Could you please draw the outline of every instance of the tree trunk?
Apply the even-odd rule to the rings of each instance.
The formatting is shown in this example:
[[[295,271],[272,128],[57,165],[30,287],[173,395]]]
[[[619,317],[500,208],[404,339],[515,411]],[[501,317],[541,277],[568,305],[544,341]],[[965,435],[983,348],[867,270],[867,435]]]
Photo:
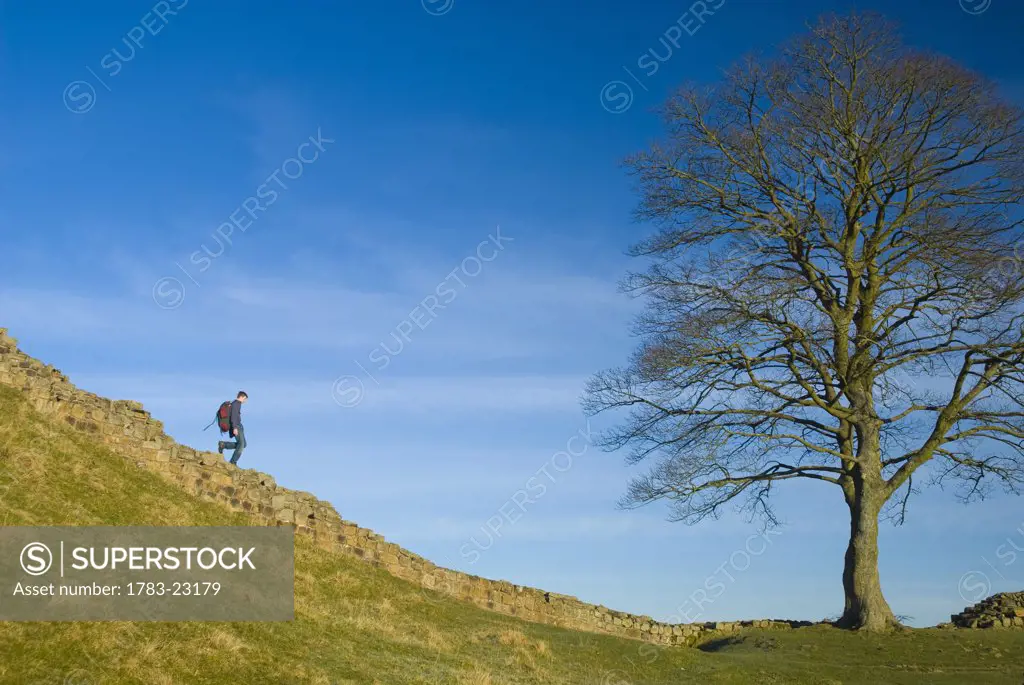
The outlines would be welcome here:
[[[851,535],[845,558],[843,577],[845,600],[844,613],[837,623],[840,627],[870,631],[883,631],[899,625],[882,592],[878,567],[878,518],[882,505],[874,498],[865,496],[864,485],[860,484],[848,499],[851,515]]]

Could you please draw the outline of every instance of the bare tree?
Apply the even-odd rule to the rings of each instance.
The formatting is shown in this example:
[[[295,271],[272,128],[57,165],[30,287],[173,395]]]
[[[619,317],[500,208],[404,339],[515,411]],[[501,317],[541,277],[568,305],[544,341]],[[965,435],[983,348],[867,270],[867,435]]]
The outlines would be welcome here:
[[[776,483],[800,477],[838,486],[850,511],[850,535],[843,576],[845,608],[838,625],[876,631],[899,625],[881,591],[878,569],[878,520],[886,512],[901,523],[914,485],[959,478],[965,500],[981,496],[992,482],[1015,492],[1024,474],[1024,291],[1014,244],[1021,232],[1019,201],[1024,193],[1022,112],[1000,100],[993,85],[946,58],[906,48],[892,26],[875,15],[826,17],[770,60],[749,59],[729,71],[716,89],[683,88],[665,104],[666,139],[628,161],[643,197],[637,215],[659,229],[631,251],[650,260],[650,269],[627,280],[626,288],[648,296],[648,308],[637,327],[644,340],[628,367],[601,372],[589,382],[585,404],[588,413],[628,407],[628,419],[602,439],[607,449],[632,448],[628,462],[653,461],[650,471],[630,484],[624,507],[668,500],[672,519],[694,524],[731,502],[775,524],[769,497]]]

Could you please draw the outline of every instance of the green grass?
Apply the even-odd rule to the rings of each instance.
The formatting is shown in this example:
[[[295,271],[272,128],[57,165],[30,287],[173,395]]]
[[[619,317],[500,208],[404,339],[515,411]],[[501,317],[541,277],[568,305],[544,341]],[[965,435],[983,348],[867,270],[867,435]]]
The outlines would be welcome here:
[[[1024,680],[1024,631],[960,631],[918,630],[883,636],[852,634],[824,627],[784,631],[747,631],[691,649],[667,647],[526,623],[441,597],[393,577],[362,562],[316,549],[306,538],[296,538],[296,621],[285,623],[0,623],[0,683],[63,685],[140,684],[151,685],[244,683],[248,685],[305,683],[331,685],[355,683],[489,685],[544,684],[617,685],[771,683],[815,684],[990,683],[1021,685]],[[36,413],[15,390],[0,387],[0,525],[249,525],[249,519],[196,499],[83,436]]]

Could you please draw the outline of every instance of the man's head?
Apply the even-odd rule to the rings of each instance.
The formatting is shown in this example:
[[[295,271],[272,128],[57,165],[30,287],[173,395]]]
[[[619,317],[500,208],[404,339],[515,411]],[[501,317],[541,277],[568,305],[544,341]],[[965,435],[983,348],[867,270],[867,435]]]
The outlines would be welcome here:
[[[247,393],[243,391],[239,391],[236,398],[239,402],[244,403],[245,403],[248,397]]]

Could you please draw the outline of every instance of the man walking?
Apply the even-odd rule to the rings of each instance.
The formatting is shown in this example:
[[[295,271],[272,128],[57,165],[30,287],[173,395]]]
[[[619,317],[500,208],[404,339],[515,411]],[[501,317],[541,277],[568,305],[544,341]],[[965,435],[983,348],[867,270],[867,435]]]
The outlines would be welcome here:
[[[225,449],[233,449],[234,451],[230,459],[230,464],[236,465],[246,445],[241,416],[241,405],[245,403],[248,397],[244,391],[239,391],[235,400],[231,403],[229,427],[229,435],[235,438],[235,442],[218,441],[218,452],[222,455]]]

